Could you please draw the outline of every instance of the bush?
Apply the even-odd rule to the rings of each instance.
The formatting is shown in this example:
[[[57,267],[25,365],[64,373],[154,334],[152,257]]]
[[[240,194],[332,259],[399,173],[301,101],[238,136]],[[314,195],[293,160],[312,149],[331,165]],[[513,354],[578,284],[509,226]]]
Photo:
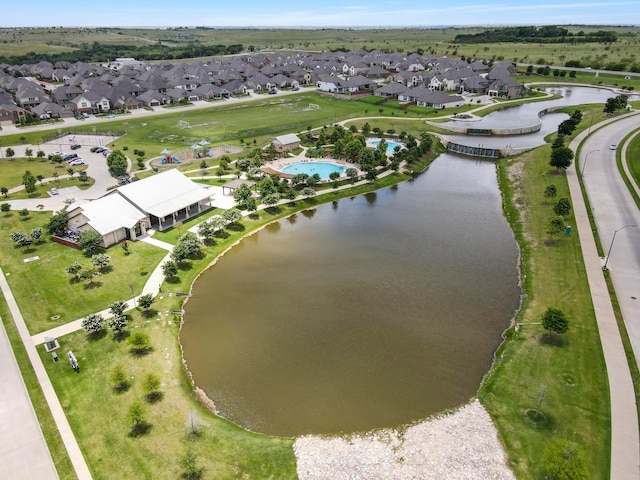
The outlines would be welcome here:
[[[122,393],[126,391],[130,388],[129,376],[125,371],[123,366],[121,364],[117,364],[112,370],[109,377],[113,387],[114,392],[118,393]]]
[[[140,332],[135,332],[128,338],[127,342],[131,348],[131,351],[134,355],[139,356],[145,355],[153,350],[151,343],[150,338],[147,334]]]

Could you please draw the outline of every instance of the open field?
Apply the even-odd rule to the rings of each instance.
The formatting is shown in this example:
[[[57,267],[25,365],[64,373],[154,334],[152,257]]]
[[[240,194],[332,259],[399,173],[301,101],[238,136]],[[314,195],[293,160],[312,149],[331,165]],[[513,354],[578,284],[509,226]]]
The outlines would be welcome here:
[[[325,28],[311,29],[230,29],[196,28],[149,29],[123,28],[26,28],[0,29],[0,41],[5,55],[25,54],[31,52],[43,54],[80,49],[96,42],[108,45],[150,46],[160,42],[168,47],[196,43],[206,45],[218,45],[242,44],[246,49],[275,51],[302,50],[321,51],[325,49],[378,49],[386,51],[411,52],[421,50],[433,55],[445,55],[559,65],[569,60],[579,60],[600,69],[599,63],[604,64],[629,59],[636,62],[640,28],[631,26],[588,26],[572,25],[563,27],[574,33],[581,31],[587,33],[599,30],[615,30],[618,34],[618,40],[614,45],[594,44],[519,44],[503,43],[459,45],[452,43],[456,35],[480,33],[489,27],[406,28],[342,29]],[[171,58],[169,47],[166,58]]]

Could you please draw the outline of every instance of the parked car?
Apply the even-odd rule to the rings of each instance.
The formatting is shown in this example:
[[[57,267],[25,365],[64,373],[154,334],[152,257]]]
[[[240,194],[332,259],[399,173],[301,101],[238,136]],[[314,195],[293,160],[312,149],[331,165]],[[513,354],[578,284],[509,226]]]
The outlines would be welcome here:
[[[71,150],[75,150],[81,148],[81,145],[79,144],[73,144],[70,146]]]
[[[96,146],[91,148],[90,151],[96,153],[100,153],[104,151],[106,149],[103,147]]]
[[[110,114],[106,115],[106,118],[115,118],[116,115],[114,114]]]
[[[86,112],[82,112],[82,117],[86,119],[87,118],[89,118],[89,114]]]
[[[81,158],[77,158],[68,163],[71,166],[75,166],[84,165],[85,163]]]
[[[51,153],[50,156],[61,156],[61,158],[64,154],[64,153],[59,151],[55,151]]]
[[[78,155],[74,153],[67,153],[62,155],[63,160],[68,161],[72,160],[78,157]]]
[[[58,195],[59,193],[57,189],[55,188],[51,188],[50,191],[49,191],[51,195]]]

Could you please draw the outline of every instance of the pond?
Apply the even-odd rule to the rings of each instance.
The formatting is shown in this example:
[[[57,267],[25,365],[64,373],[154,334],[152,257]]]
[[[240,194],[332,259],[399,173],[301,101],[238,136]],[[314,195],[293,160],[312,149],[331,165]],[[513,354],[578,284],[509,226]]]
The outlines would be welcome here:
[[[404,424],[459,405],[473,397],[519,304],[516,243],[503,216],[494,164],[444,154],[427,171],[411,182],[305,211],[271,225],[241,242],[200,277],[186,306],[181,338],[185,359],[197,385],[209,395],[223,416],[249,429],[268,434],[293,436],[308,433],[352,432]]]

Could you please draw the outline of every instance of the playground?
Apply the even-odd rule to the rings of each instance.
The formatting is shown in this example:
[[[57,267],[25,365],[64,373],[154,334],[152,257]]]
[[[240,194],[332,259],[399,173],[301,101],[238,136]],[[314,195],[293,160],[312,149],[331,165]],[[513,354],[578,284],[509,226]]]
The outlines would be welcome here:
[[[166,148],[160,152],[161,156],[152,160],[150,165],[155,166],[182,164],[186,164],[196,160],[212,158],[211,159],[219,158],[224,155],[236,154],[241,152],[243,148],[227,145],[223,145],[212,148],[209,147],[209,142],[202,141],[198,143],[174,152]]]

